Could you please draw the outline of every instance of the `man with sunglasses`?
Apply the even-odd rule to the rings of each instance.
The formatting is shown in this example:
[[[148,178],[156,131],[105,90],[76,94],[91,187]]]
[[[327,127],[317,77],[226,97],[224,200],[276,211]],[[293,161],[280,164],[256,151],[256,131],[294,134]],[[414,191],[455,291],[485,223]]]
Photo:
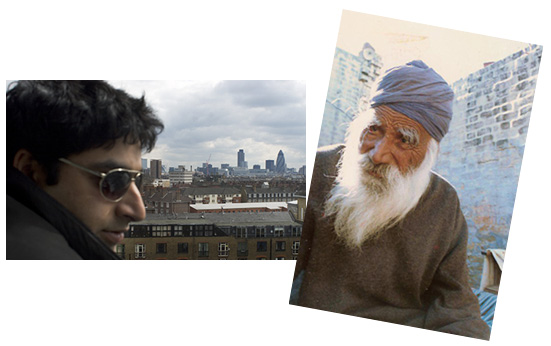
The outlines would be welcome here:
[[[103,81],[20,81],[9,85],[6,96],[7,134],[7,212],[6,259],[119,259],[113,250],[122,240],[130,222],[144,219],[145,211],[139,188],[141,181],[141,153],[152,150],[163,125],[143,98],[135,98]]]

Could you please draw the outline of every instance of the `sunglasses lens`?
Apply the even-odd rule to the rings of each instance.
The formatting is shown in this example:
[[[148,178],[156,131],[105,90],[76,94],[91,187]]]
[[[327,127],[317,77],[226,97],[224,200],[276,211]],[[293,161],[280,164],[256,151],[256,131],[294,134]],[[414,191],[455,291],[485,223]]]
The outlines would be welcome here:
[[[135,183],[139,190],[141,191],[143,179],[143,175],[140,173],[136,175],[135,179]]]
[[[102,193],[107,199],[115,201],[122,197],[127,191],[132,181],[131,173],[123,171],[118,172],[112,172],[108,174],[104,177],[102,185]]]

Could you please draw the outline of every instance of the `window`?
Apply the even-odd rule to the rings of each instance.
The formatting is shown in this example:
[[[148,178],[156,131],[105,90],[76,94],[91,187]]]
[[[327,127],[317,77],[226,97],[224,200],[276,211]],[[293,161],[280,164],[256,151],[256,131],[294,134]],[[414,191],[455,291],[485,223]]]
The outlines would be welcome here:
[[[220,242],[218,245],[218,250],[219,254],[217,254],[221,257],[225,257],[229,255],[229,251],[230,249],[228,245],[228,243],[224,242]]]
[[[116,252],[120,257],[124,258],[125,256],[125,244],[117,244],[116,248]]]
[[[145,259],[146,257],[146,253],[145,255],[146,249],[146,245],[144,244],[135,244],[135,257],[136,259],[140,258]]]
[[[292,236],[295,237],[300,237],[302,233],[302,227],[293,227],[292,232]]]
[[[277,241],[276,244],[276,251],[284,251],[286,247],[286,242],[284,241]]]
[[[188,253],[188,243],[178,243],[178,253]]]
[[[208,243],[199,243],[198,246],[199,253],[199,257],[208,257],[209,255]]]
[[[298,255],[298,253],[300,246],[300,241],[293,241],[292,248],[292,254],[294,255]]]
[[[264,228],[257,228],[256,231],[256,237],[266,237],[266,229]]]
[[[257,244],[257,252],[266,252],[267,250],[267,242],[265,241],[258,241]]]
[[[167,243],[156,243],[156,253],[167,253]]]
[[[284,227],[282,226],[276,226],[274,232],[274,237],[283,237],[284,235]]]
[[[238,256],[246,256],[248,255],[248,251],[247,242],[239,242],[237,252]]]
[[[236,237],[239,238],[247,238],[247,231],[246,227],[236,227]]]

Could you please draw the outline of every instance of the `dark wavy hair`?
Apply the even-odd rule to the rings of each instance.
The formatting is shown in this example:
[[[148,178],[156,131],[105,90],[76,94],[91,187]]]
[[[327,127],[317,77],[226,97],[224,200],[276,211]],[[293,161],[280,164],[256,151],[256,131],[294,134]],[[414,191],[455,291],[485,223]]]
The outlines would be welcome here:
[[[9,84],[6,96],[7,165],[11,168],[16,152],[21,149],[27,149],[47,171],[47,185],[57,185],[58,159],[64,157],[91,149],[114,146],[116,140],[121,139],[128,144],[140,143],[142,150],[149,152],[154,148],[158,135],[164,130],[164,125],[145,101],[144,96],[137,98],[132,97],[124,91],[113,87],[104,81],[20,81]]]

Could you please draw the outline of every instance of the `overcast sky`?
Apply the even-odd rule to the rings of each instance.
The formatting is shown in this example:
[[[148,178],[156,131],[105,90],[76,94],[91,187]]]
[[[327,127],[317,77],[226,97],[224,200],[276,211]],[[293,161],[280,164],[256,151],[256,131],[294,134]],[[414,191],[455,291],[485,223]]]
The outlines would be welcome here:
[[[159,138],[155,149],[150,153],[142,156],[149,159],[162,159],[167,168],[184,164],[188,170],[190,165],[195,168],[208,160],[215,167],[220,167],[220,163],[227,163],[231,166],[237,166],[237,151],[244,148],[246,161],[251,169],[254,164],[259,164],[265,169],[265,160],[269,159],[276,160],[279,150],[283,150],[288,167],[299,168],[306,163],[305,149],[306,115],[305,105],[306,99],[306,86],[304,82],[296,81],[108,81],[114,86],[125,90],[134,96],[140,96],[145,92],[146,101],[150,103],[165,124],[165,129]]]

